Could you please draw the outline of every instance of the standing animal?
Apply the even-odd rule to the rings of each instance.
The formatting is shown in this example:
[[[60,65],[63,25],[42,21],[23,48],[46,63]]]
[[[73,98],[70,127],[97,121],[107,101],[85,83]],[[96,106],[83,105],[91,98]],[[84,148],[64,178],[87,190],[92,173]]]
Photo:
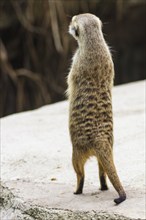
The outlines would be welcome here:
[[[102,24],[100,19],[94,15],[86,13],[88,14],[80,14],[73,17],[69,27],[69,32],[77,41],[79,46],[74,55],[70,71],[68,77],[68,89],[67,91],[69,99],[69,128],[73,149],[72,160],[73,166],[77,176],[77,188],[75,194],[81,194],[83,189],[84,181],[84,167],[85,163],[90,156],[94,156],[97,157],[99,168],[99,175],[101,187],[101,190],[107,190],[106,173],[119,195],[119,197],[113,200],[117,205],[126,199],[126,194],[121,184],[113,160],[113,125],[112,102],[112,95],[111,90],[113,85],[114,69],[112,58],[108,47],[104,39],[102,31]]]

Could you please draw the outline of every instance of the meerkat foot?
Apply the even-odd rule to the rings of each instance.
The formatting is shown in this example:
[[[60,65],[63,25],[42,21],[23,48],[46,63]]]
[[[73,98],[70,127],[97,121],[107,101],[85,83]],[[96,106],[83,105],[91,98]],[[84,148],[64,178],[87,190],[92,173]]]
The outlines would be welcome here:
[[[126,200],[126,195],[122,195],[124,196],[120,196],[119,198],[114,199],[114,201],[117,205]]]
[[[78,191],[74,192],[75,195],[82,194],[82,190],[76,190]]]
[[[84,164],[86,160],[81,160],[80,157],[76,156],[78,155],[78,153],[74,151],[73,154],[72,160],[74,169],[76,173],[77,177],[77,187],[75,192],[73,193],[77,195],[78,194],[82,194],[84,183]]]
[[[101,175],[100,178],[101,186],[100,190],[103,191],[108,190],[108,187],[106,181],[105,175]]]
[[[106,181],[106,174],[104,169],[101,163],[98,161],[99,168],[99,172],[100,186],[101,186],[100,189],[102,191],[108,190],[108,187]]]
[[[101,186],[100,190],[103,191],[109,190],[108,189],[107,185],[102,185],[104,186]]]
[[[73,193],[77,195],[78,194],[82,194],[84,181],[84,177],[82,177],[79,182],[78,187],[76,191]]]

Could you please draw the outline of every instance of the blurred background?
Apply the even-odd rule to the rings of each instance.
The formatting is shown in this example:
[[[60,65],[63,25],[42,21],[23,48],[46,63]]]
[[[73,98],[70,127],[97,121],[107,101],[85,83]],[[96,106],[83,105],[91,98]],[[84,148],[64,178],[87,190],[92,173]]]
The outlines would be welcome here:
[[[106,40],[111,49],[115,66],[115,85],[131,82],[139,80],[145,79],[146,73],[146,0],[0,0],[0,117],[14,113],[34,109],[44,105],[60,101],[65,99],[65,91],[67,86],[66,79],[71,62],[72,53],[78,45],[75,41],[68,33],[68,26],[72,16],[81,13],[92,13],[100,17],[103,23],[103,31]]]

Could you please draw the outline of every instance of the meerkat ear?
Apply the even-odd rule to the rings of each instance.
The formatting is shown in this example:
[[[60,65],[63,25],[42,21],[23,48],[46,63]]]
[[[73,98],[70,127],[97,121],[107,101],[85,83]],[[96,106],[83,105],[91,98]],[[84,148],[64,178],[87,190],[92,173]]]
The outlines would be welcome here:
[[[79,37],[79,27],[77,25],[75,28],[75,36],[78,37]]]
[[[74,37],[77,39],[79,36],[79,27],[77,25],[73,26],[72,23],[69,27],[69,33]]]

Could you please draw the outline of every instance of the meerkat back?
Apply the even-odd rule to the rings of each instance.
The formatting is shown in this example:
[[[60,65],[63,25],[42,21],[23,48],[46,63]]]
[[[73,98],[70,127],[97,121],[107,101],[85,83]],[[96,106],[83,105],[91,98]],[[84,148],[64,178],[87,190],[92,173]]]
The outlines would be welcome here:
[[[113,84],[114,70],[111,54],[102,34],[102,24],[99,18],[91,14],[81,14],[73,17],[69,27],[69,33],[78,41],[78,48],[73,58],[71,68],[68,77],[69,114],[69,129],[73,148],[72,159],[73,166],[77,176],[77,188],[74,194],[81,194],[83,190],[85,172],[84,171],[84,166],[88,158],[91,156],[97,157],[99,168],[99,175],[101,190],[107,190],[106,175],[107,175],[120,197],[115,199],[114,200],[117,205],[126,199],[126,195],[117,174],[113,159],[113,125],[112,102],[112,96],[111,89]]]

